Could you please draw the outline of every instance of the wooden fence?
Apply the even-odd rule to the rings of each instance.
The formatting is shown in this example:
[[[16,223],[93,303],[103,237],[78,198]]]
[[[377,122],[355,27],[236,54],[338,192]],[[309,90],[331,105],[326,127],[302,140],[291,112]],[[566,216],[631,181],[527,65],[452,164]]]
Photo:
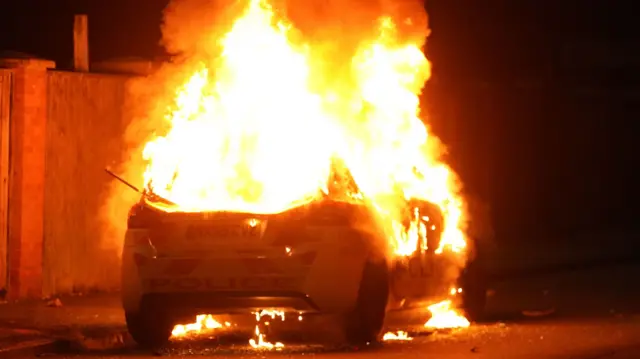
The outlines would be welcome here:
[[[50,71],[48,81],[48,110],[45,199],[45,223],[43,283],[43,294],[63,293],[115,289],[119,287],[119,255],[117,246],[105,246],[103,234],[112,232],[107,227],[113,224],[104,218],[103,207],[110,194],[111,178],[106,175],[104,168],[119,161],[123,145],[123,135],[129,121],[125,104],[129,77],[119,76]]]

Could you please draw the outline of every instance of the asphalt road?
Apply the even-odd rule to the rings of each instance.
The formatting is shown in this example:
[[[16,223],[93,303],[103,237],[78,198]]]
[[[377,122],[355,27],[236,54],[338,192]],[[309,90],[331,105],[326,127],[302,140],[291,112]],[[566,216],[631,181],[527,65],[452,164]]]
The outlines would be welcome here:
[[[391,342],[360,348],[335,348],[304,344],[285,343],[285,348],[279,351],[260,351],[249,348],[245,341],[220,343],[215,337],[177,343],[161,353],[144,352],[132,347],[110,352],[83,353],[76,351],[54,354],[59,357],[93,358],[97,356],[115,358],[153,358],[159,355],[169,357],[202,356],[216,358],[308,357],[389,359],[394,358],[555,358],[614,359],[627,358],[640,358],[640,265],[621,266],[556,273],[544,273],[544,275],[494,284],[488,307],[489,318],[486,322],[473,324],[470,328],[426,333],[414,336],[413,340],[405,342]]]

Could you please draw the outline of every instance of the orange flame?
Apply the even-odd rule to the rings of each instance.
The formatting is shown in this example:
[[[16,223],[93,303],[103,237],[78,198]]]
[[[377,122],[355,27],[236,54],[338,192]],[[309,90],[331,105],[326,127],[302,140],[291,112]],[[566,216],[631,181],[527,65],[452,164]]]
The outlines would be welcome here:
[[[427,307],[433,316],[425,323],[425,327],[440,329],[457,328],[470,326],[470,322],[461,314],[456,311],[455,309],[451,308],[452,302],[451,300],[445,300]]]
[[[383,341],[410,341],[414,339],[406,332],[404,331],[399,331],[395,333],[391,332],[388,332],[383,335]]]
[[[254,330],[255,338],[250,339],[249,342],[250,346],[255,349],[280,349],[284,347],[284,344],[280,342],[272,343],[266,340],[265,335],[260,330],[259,325],[256,325]],[[285,315],[283,311],[273,310],[262,310],[259,312],[255,312],[256,320],[259,323],[263,317],[267,316],[274,320],[278,316],[283,322],[285,319]],[[265,325],[269,325],[271,322],[265,322]]]
[[[212,331],[212,330],[231,326],[230,322],[225,322],[224,325],[214,319],[212,315],[208,314],[197,315],[195,322],[186,324],[180,324],[173,327],[172,333],[172,337],[176,338],[185,336],[191,334],[200,334],[206,331]]]
[[[179,324],[175,326],[172,331],[172,338],[176,339],[183,338],[190,336],[199,335],[218,329],[227,327],[231,327],[231,323],[225,321],[224,325],[214,319],[211,314],[202,314],[197,316],[195,322],[186,324]],[[259,325],[264,316],[273,320],[278,317],[281,321],[285,321],[285,315],[283,311],[277,310],[266,309],[258,312],[254,312],[257,324],[254,330],[255,337],[250,339],[249,343],[252,348],[259,349],[279,349],[284,347],[284,344],[279,342],[272,343],[266,340],[265,334],[260,331]],[[298,315],[298,320],[302,321],[302,316]],[[270,325],[270,321],[265,321],[265,325]]]
[[[422,199],[439,205],[445,215],[442,239],[438,251],[463,252],[466,245],[463,231],[464,219],[464,204],[458,193],[458,182],[451,170],[438,160],[438,141],[430,135],[419,115],[419,95],[432,70],[421,49],[422,43],[404,39],[390,16],[380,16],[375,36],[363,37],[348,59],[340,59],[340,63],[322,56],[322,43],[301,40],[292,24],[281,16],[277,16],[266,0],[249,0],[245,10],[212,48],[221,47],[220,55],[211,59],[211,49],[196,52],[181,70],[190,72],[176,92],[166,116],[170,129],[146,144],[143,155],[148,164],[144,179],[148,190],[178,205],[165,210],[193,211],[220,210],[259,213],[275,213],[318,198],[327,192],[327,183],[334,158],[342,161],[353,177],[362,195],[366,197],[387,221],[389,241],[395,255],[408,255],[415,252],[423,227],[404,228],[404,208],[407,199]]]

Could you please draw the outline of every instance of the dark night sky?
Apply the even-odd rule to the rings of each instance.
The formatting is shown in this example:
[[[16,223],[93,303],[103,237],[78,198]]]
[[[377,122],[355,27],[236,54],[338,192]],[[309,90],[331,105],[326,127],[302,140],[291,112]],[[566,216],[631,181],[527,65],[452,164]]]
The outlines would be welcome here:
[[[493,0],[480,2],[471,0],[432,0],[426,3],[430,13],[433,35],[428,49],[436,63],[454,66],[458,75],[490,76],[482,73],[513,71],[523,67],[542,67],[538,60],[560,50],[561,44],[578,39],[620,41],[634,37],[637,32],[633,15],[633,2],[617,0],[566,0],[562,1],[546,0]],[[123,56],[152,56],[162,52],[159,46],[161,13],[168,0],[116,0],[108,1],[74,0],[20,0],[3,9],[0,19],[0,48],[24,51],[55,60],[65,67],[71,60],[72,39],[71,30],[73,13],[85,12],[90,16],[91,56],[95,60]],[[36,26],[24,27],[27,22]]]
[[[428,46],[429,57],[434,63],[434,80],[426,92],[433,111],[432,121],[435,132],[449,145],[451,160],[469,190],[492,202],[497,230],[505,235],[541,229],[574,232],[583,228],[606,229],[634,226],[633,213],[640,196],[636,187],[640,176],[633,171],[638,165],[634,123],[640,113],[640,52],[634,53],[640,34],[632,1],[610,0],[430,0],[428,4],[432,33]],[[95,60],[126,56],[154,57],[161,54],[159,25],[165,0],[119,0],[103,1],[81,0],[14,0],[14,9],[3,7],[0,16],[0,50],[16,50],[55,60],[60,68],[69,67],[72,56],[72,14],[82,12],[89,14],[91,58]]]

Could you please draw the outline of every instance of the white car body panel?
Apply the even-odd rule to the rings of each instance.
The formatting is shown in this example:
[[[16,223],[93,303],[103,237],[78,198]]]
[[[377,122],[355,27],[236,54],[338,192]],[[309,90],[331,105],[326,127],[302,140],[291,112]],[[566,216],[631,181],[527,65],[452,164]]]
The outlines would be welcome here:
[[[233,230],[225,232],[215,229],[218,222],[222,229],[227,222],[216,219],[204,220],[168,219],[162,227],[151,229],[129,229],[126,233],[122,259],[122,301],[125,312],[139,312],[144,297],[162,298],[166,297],[177,298],[178,303],[182,296],[203,297],[246,296],[255,299],[277,297],[268,303],[286,311],[322,313],[346,313],[355,306],[364,265],[383,249],[375,247],[382,241],[380,229],[377,238],[362,241],[362,233],[345,224],[319,223],[298,224],[292,233],[296,243],[290,246],[277,244],[280,234],[270,219],[258,220],[250,234]],[[443,276],[436,263],[432,254],[417,252],[414,256],[394,259],[390,266],[390,283],[392,292],[389,309],[397,309],[409,302],[426,300],[441,292],[442,288],[429,289],[432,282]],[[199,308],[213,314],[246,313],[257,308],[255,302],[231,301],[224,305]],[[280,302],[277,298],[296,295],[297,301],[284,300]],[[200,232],[192,229],[204,223],[207,229]],[[190,306],[187,302],[176,304],[170,306]]]
[[[149,294],[204,293],[233,293],[240,296],[244,293],[277,292],[299,293],[313,299],[314,310],[328,313],[348,311],[354,304],[356,299],[363,268],[369,254],[364,242],[358,241],[353,230],[345,226],[307,226],[300,236],[306,239],[295,246],[273,246],[273,235],[267,230],[263,230],[260,238],[250,238],[261,243],[244,243],[242,238],[219,238],[209,245],[187,245],[186,224],[167,234],[170,238],[161,255],[148,238],[152,235],[147,229],[129,229],[126,234],[123,256],[122,298],[125,310],[134,312],[138,310],[143,296]]]

